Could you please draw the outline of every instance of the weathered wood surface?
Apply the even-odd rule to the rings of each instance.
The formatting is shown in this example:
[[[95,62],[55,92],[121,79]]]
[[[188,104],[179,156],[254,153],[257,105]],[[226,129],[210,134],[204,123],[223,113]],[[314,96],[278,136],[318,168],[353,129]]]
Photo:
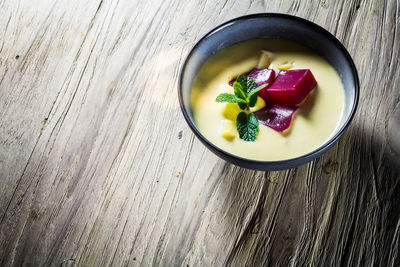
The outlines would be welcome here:
[[[400,157],[398,124],[400,115],[400,1],[231,1],[165,0],[161,1],[97,0],[88,1],[0,0],[0,266],[60,266],[148,265],[181,266],[258,266],[400,266]],[[358,68],[361,84],[360,104],[352,125],[337,145],[317,160],[293,170],[266,173],[242,169],[217,158],[194,137],[180,113],[176,91],[178,72],[188,51],[201,36],[220,23],[240,15],[265,11],[294,14],[316,22],[337,36],[349,50]]]

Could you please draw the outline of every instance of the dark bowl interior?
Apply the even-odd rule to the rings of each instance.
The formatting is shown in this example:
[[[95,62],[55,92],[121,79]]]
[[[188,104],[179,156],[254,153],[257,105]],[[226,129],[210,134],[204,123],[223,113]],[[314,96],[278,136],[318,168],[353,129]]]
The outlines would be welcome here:
[[[227,22],[219,26],[207,34],[196,44],[187,57],[181,71],[178,90],[181,108],[185,118],[191,128],[198,138],[213,152],[225,160],[242,167],[261,170],[280,170],[298,166],[314,159],[330,148],[340,137],[348,126],[355,112],[358,101],[359,91],[359,83],[356,68],[348,52],[334,36],[320,26],[301,18],[289,15],[269,13],[261,13],[240,17]],[[215,146],[202,135],[195,124],[190,105],[191,85],[197,73],[206,60],[222,49],[247,40],[257,38],[277,38],[295,41],[309,48],[327,60],[337,71],[343,83],[345,91],[345,107],[344,114],[337,131],[332,138],[319,148],[310,153],[296,158],[279,161],[259,161],[242,158],[224,151]]]

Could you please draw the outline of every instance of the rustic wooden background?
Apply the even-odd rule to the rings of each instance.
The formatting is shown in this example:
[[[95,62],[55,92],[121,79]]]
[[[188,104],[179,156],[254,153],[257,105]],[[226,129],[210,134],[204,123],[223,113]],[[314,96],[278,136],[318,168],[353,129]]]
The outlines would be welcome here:
[[[400,33],[400,0],[285,1],[137,0],[0,0],[0,266],[7,266],[121,266],[220,266],[224,265],[239,266],[400,266]],[[257,172],[230,165],[213,155],[194,137],[180,112],[177,96],[177,77],[184,58],[197,40],[216,25],[237,16],[259,12],[278,12],[298,15],[317,23],[333,33],[348,49],[358,68],[361,84],[360,103],[352,125],[337,145],[323,156],[307,165],[281,172]]]

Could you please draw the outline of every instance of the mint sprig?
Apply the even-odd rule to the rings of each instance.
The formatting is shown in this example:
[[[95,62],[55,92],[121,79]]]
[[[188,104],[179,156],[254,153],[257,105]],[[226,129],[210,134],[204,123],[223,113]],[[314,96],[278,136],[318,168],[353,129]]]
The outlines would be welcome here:
[[[246,141],[255,141],[259,131],[259,125],[258,120],[255,115],[251,112],[248,116],[245,112],[240,112],[237,117],[236,124],[236,125],[239,135],[240,138]]]
[[[227,93],[223,93],[219,95],[218,95],[216,99],[216,102],[236,103],[241,103],[246,104],[246,103],[243,99],[238,97],[235,95]]]
[[[243,85],[240,83],[236,81],[235,81],[233,85],[234,92],[236,96],[240,97],[241,99],[246,100],[247,98],[247,92],[246,88],[243,88]]]
[[[217,95],[216,102],[237,103],[241,109],[249,111],[250,107],[254,107],[257,101],[258,92],[262,89],[269,85],[267,83],[262,85],[258,87],[252,78],[245,75],[240,75],[233,84],[234,94],[224,93]],[[238,114],[236,124],[239,135],[240,138],[246,141],[254,141],[258,133],[258,121],[254,114],[247,115],[244,111]]]
[[[249,110],[250,107],[254,107],[257,101],[257,92],[269,85],[265,84],[259,87],[257,85],[252,78],[244,75],[240,75],[234,83],[233,82],[234,95],[232,94],[224,93],[217,96],[216,100],[217,102],[238,103],[240,108],[243,110],[245,109]]]

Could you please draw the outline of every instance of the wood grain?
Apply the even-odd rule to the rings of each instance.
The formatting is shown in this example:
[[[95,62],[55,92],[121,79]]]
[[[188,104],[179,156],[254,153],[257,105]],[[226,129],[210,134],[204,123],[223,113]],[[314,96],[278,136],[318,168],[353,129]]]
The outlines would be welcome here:
[[[395,125],[396,107],[400,101],[400,1],[323,0],[319,1],[260,1],[94,0],[90,1],[0,0],[0,266],[224,266],[289,266],[400,266],[400,156],[396,145],[400,137]],[[314,21],[334,34],[348,49],[358,68],[361,85],[360,103],[352,125],[337,145],[317,160],[294,169],[278,172],[257,172],[230,165],[212,154],[194,137],[181,115],[176,92],[178,74],[184,58],[197,40],[216,25],[237,16],[258,12],[278,12],[292,14]]]

